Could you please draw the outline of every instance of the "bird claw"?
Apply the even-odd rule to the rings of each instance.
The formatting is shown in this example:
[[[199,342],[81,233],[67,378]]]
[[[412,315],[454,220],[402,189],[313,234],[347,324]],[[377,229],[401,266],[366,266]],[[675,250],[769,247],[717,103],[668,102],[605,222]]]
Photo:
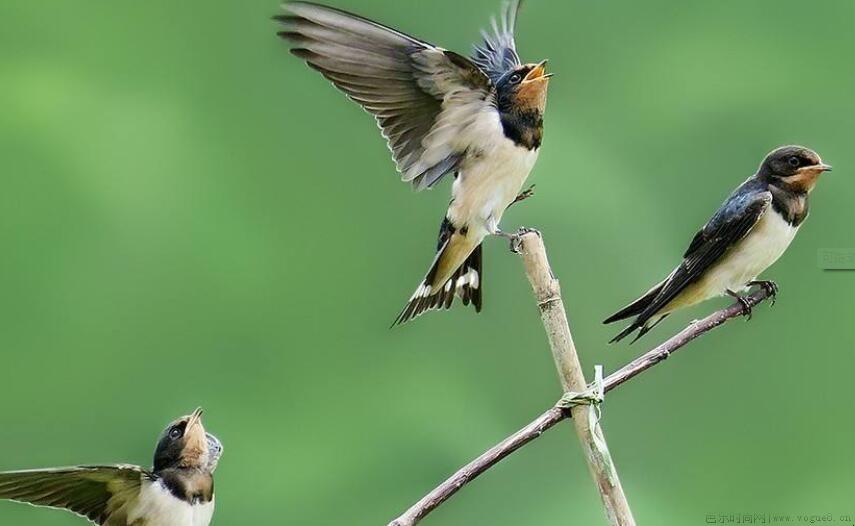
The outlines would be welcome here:
[[[513,205],[521,202],[535,195],[534,194],[535,185],[533,184],[527,189],[521,192],[508,206],[508,208]]]
[[[520,254],[522,249],[522,237],[530,233],[534,233],[541,237],[541,233],[536,229],[525,227],[520,227],[517,232],[512,234],[498,230],[493,234],[506,239],[509,241],[509,248],[512,253]]]
[[[749,300],[745,297],[728,289],[727,293],[742,305],[742,315],[747,317],[746,321],[750,321],[753,316],[753,309]]]
[[[542,237],[542,235],[540,231],[536,229],[528,227],[520,227],[517,232],[515,236],[521,237],[528,234],[532,233],[537,235],[538,237]]]
[[[772,281],[764,280],[759,281],[753,281],[749,282],[749,286],[758,286],[766,291],[770,299],[770,305],[774,306],[776,302],[778,293],[779,291],[779,287],[776,282]]]
[[[525,227],[520,227],[516,233],[513,236],[511,240],[511,251],[517,254],[521,253],[522,243],[522,239],[525,235],[530,234],[535,234],[539,237],[541,237],[541,232],[533,228]]]
[[[493,235],[506,239],[509,243],[509,247],[510,251],[514,253],[519,254],[521,249],[521,240],[518,234],[514,234],[506,232],[500,230],[496,230]]]
[[[753,314],[753,309],[749,301],[744,297],[740,296],[736,299],[742,306],[743,311],[742,315],[747,317],[747,321],[751,321]]]

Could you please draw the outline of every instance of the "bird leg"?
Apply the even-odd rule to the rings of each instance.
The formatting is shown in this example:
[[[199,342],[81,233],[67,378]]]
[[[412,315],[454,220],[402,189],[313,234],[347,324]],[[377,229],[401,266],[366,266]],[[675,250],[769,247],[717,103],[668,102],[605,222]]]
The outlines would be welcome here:
[[[521,249],[521,239],[519,235],[515,233],[510,233],[497,229],[493,233],[493,235],[503,238],[509,241],[509,247],[510,251],[516,254],[519,254]]]
[[[777,295],[779,291],[779,288],[776,282],[767,280],[756,280],[748,283],[749,286],[758,286],[765,290],[770,297],[771,305],[773,305],[776,303]]]
[[[753,310],[748,300],[743,296],[729,289],[725,292],[738,301],[742,306],[743,311],[742,315],[747,316],[747,320],[750,321],[752,318]]]
[[[498,229],[493,232],[493,235],[507,239],[509,242],[511,252],[518,254],[521,252],[522,238],[525,235],[531,233],[535,233],[539,236],[541,235],[539,231],[535,229],[526,227],[520,227],[516,233],[508,233]]]
[[[509,208],[515,204],[523,201],[533,196],[534,194],[535,185],[533,184],[527,189],[523,191],[510,203],[506,209]]]

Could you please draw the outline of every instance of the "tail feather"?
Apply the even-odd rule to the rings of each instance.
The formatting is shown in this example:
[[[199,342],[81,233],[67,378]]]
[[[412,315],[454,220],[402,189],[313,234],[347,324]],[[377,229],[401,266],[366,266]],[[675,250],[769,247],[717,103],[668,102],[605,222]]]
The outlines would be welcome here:
[[[471,303],[475,307],[476,312],[480,312],[482,303],[481,282],[483,276],[482,259],[482,249],[480,244],[473,252],[461,268],[461,276],[469,275],[470,277],[463,286],[458,285],[462,302],[467,306]]]
[[[624,339],[636,330],[640,330],[631,343],[634,343],[666,318],[669,314],[661,315],[652,323],[649,321],[657,316],[657,312],[648,312],[655,301],[671,277],[670,276],[649,290],[644,295],[606,319],[603,323],[608,324],[636,316],[635,320],[609,342],[610,344],[618,342]]]
[[[628,336],[637,329],[643,326],[639,324],[637,320],[623,330],[611,340],[610,339],[609,344],[613,344],[619,342]],[[637,339],[639,336],[635,338]]]
[[[472,304],[477,312],[481,312],[482,300],[481,284],[482,280],[482,247],[480,243],[447,281],[441,285],[431,285],[437,272],[438,267],[446,247],[442,246],[427,275],[396,319],[392,326],[403,324],[431,310],[451,309],[455,296],[459,296],[464,305]]]
[[[649,323],[649,318],[644,319],[640,318],[637,319],[612,339],[609,343],[612,344],[620,341],[628,336],[638,328],[638,333],[630,343],[630,345],[636,342],[670,315],[670,314],[661,315],[654,323]]]
[[[635,316],[641,314],[655,299],[661,291],[667,281],[666,280],[651,289],[641,297],[606,319],[603,323],[608,324]]]
[[[654,328],[660,323],[668,317],[671,314],[669,313],[660,316],[655,322],[651,323],[645,323],[645,325],[641,327],[642,328],[630,344],[634,343],[648,332]]]

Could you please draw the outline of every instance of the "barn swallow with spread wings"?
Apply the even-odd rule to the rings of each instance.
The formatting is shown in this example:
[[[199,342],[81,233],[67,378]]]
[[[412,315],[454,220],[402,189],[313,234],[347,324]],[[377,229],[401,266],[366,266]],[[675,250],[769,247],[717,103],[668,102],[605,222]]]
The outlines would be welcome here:
[[[519,192],[537,160],[543,136],[543,119],[550,75],[546,71],[546,62],[523,64],[517,52],[514,36],[519,0],[507,3],[500,22],[493,21],[493,33],[483,32],[483,41],[468,58],[367,19],[337,9],[306,2],[285,2],[285,14],[273,17],[285,26],[278,34],[293,45],[291,51],[375,117],[404,181],[411,182],[417,191],[433,187],[447,174],[453,174],[452,199],[440,228],[437,250],[432,266],[394,323],[400,325],[430,310],[450,308],[456,296],[480,312],[482,303],[482,241],[490,234],[510,237],[498,228],[504,211],[512,204],[528,194]]]
[[[98,525],[111,526],[209,526],[214,512],[214,495],[213,474],[222,453],[222,446],[215,436],[206,433],[201,421],[202,409],[197,409],[194,413],[171,423],[162,434],[155,451],[153,470],[148,470],[132,465],[84,466],[25,471],[0,472],[0,499],[7,499],[47,507],[66,509]]]
[[[822,173],[832,170],[815,151],[799,146],[783,146],[768,154],[757,172],[737,188],[693,239],[681,263],[669,276],[638,299],[603,322],[608,323],[634,317],[634,321],[611,341],[619,341],[635,331],[639,331],[634,341],[645,334],[672,312],[727,293],[743,304],[746,314],[750,316],[750,304],[738,293],[754,285],[764,286],[774,297],[779,287],[772,281],[754,281],[757,277],[782,256],[808,215],[810,194]]]

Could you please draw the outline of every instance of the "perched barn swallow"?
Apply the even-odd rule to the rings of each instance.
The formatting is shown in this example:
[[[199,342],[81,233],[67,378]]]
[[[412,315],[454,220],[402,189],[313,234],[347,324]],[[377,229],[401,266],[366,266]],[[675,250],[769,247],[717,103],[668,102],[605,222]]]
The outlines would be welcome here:
[[[456,295],[480,312],[482,301],[482,242],[489,233],[509,237],[498,229],[505,208],[527,195],[519,193],[537,159],[543,135],[543,118],[550,75],[546,71],[546,61],[523,65],[517,52],[514,37],[519,1],[507,3],[500,22],[493,21],[493,33],[482,32],[484,43],[475,46],[471,59],[366,19],[332,8],[304,2],[285,2],[286,14],[274,17],[285,26],[279,34],[293,45],[293,52],[376,118],[404,181],[411,182],[417,191],[435,186],[446,174],[453,174],[452,200],[440,228],[437,252],[433,264],[394,324],[404,323],[430,310],[450,308]]]
[[[754,281],[757,277],[777,260],[789,246],[808,214],[809,208],[808,198],[822,173],[831,171],[831,166],[824,164],[816,152],[800,146],[785,146],[772,151],[763,161],[758,171],[737,188],[693,239],[680,265],[664,280],[635,301],[606,320],[606,324],[636,316],[635,320],[611,341],[619,341],[638,329],[637,340],[675,310],[694,305],[708,299],[727,294],[739,300],[744,306],[746,315],[750,316],[750,306],[739,293],[755,285],[764,286],[774,297],[778,287],[773,281]]]
[[[181,418],[170,424],[159,439],[154,456],[154,465],[151,471],[133,465],[89,466],[13,472],[0,472],[0,499],[8,499],[42,506],[66,509],[96,524],[110,526],[208,526],[214,511],[214,493],[213,474],[222,452],[222,446],[214,436],[206,433],[201,420],[202,410],[198,408],[192,415]]]

